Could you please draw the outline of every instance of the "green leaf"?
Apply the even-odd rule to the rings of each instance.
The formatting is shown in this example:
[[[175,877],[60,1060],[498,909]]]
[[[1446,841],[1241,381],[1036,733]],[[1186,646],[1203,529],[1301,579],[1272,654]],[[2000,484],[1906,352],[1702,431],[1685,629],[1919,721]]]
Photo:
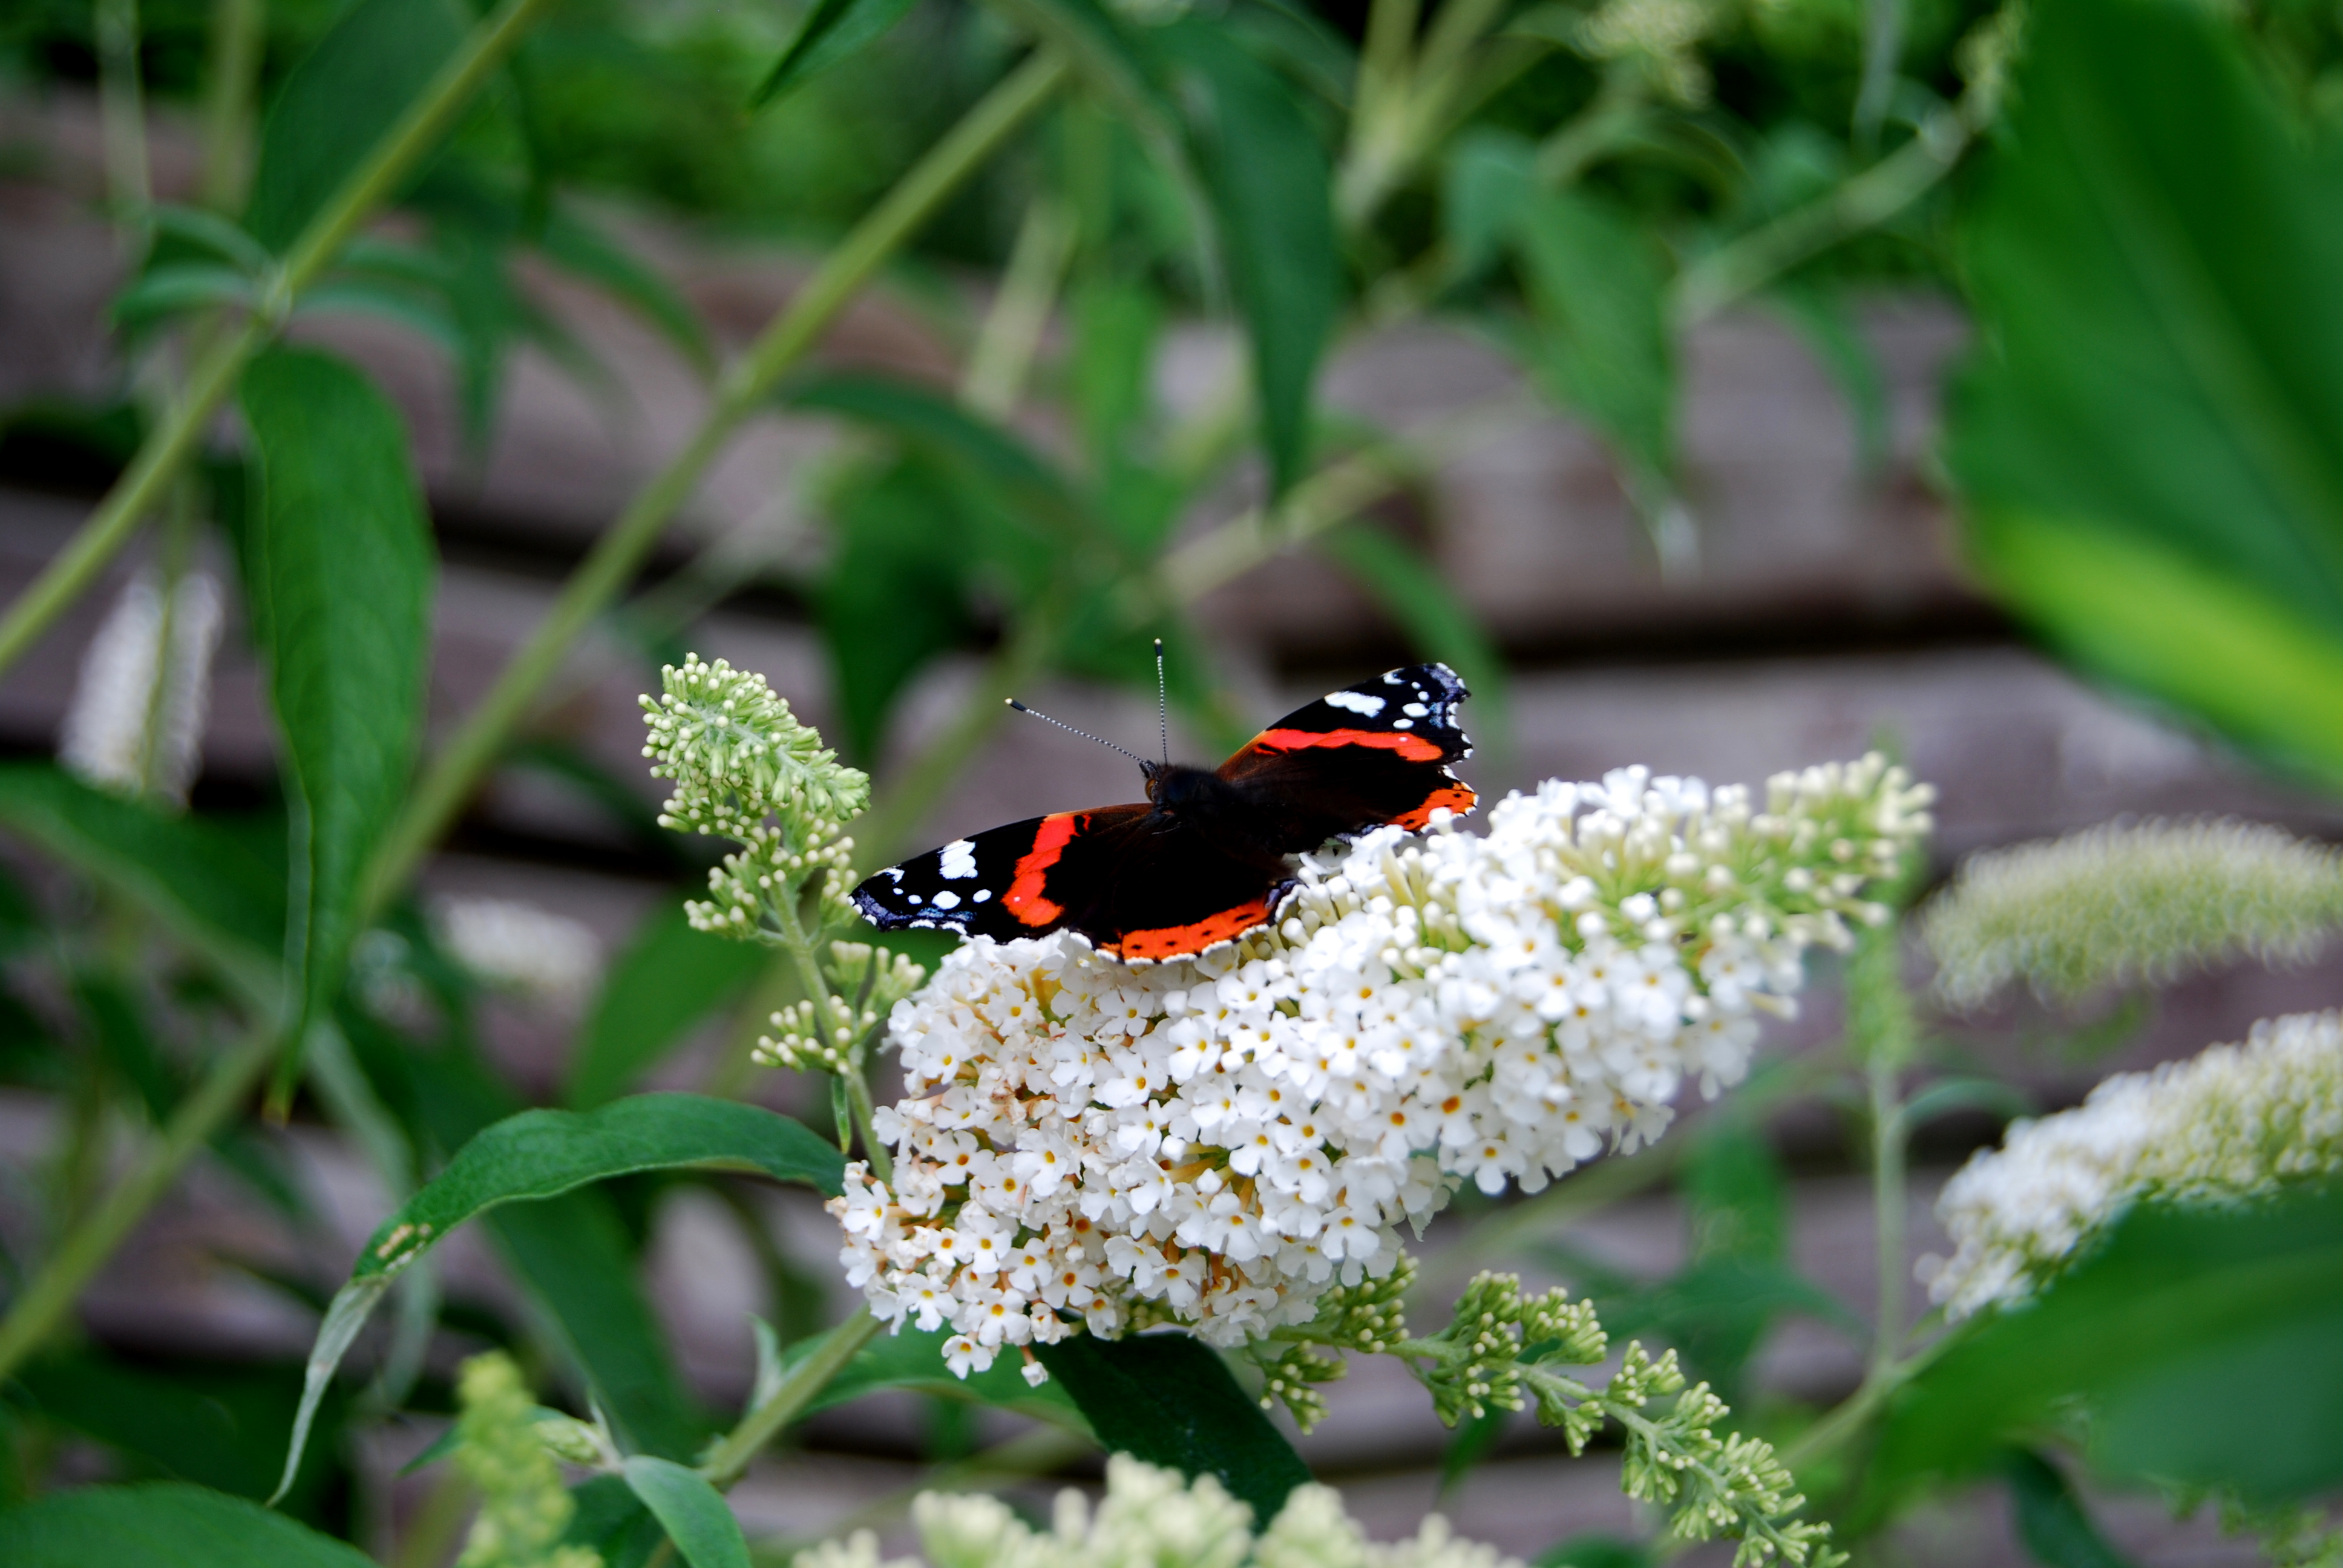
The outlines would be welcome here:
[[[2302,613],[2262,585],[2125,528],[2016,508],[1979,505],[1966,518],[1972,558],[1998,599],[2037,629],[2060,656],[2099,677],[2147,694],[2211,726],[2279,768],[2310,776],[2332,789],[2343,789],[2343,631]]]
[[[2108,1544],[2089,1519],[2064,1474],[2036,1453],[2025,1450],[2011,1450],[2005,1457],[2000,1467],[2010,1494],[2017,1533],[2033,1560],[2046,1568],[2130,1568],[2129,1561]]]
[[[1966,501],[1973,557],[1992,587],[2068,659],[2203,719],[2269,759],[2343,784],[2343,301],[2332,286],[2343,265],[2343,150],[2292,124],[2235,28],[2182,0],[2071,0],[2036,16],[2015,85],[2008,134],[1992,156],[1966,233],[1966,270],[1980,318],[1979,350],[1955,385],[1946,457]]]
[[[1192,16],[1160,31],[1166,45],[1191,71],[1193,91],[1187,94],[1189,143],[1218,225],[1220,249],[1251,344],[1254,383],[1272,494],[1281,494],[1303,475],[1311,455],[1312,392],[1317,367],[1334,322],[1343,287],[1333,221],[1329,161],[1314,127],[1283,79],[1242,50],[1218,25]]]
[[[483,1220],[538,1310],[538,1321],[565,1350],[622,1441],[631,1449],[672,1457],[688,1457],[704,1442],[709,1429],[679,1378],[659,1326],[637,1282],[638,1259],[618,1207],[605,1191],[582,1190],[490,1212]]]
[[[558,1195],[592,1181],[636,1172],[686,1168],[761,1171],[778,1181],[802,1182],[834,1197],[841,1189],[844,1158],[833,1146],[789,1118],[758,1106],[683,1093],[634,1095],[586,1113],[538,1109],[521,1112],[488,1128],[466,1144],[445,1169],[378,1227],[362,1252],[353,1276],[362,1278],[390,1273],[467,1220],[498,1204]]]
[[[1503,659],[1470,608],[1455,596],[1435,566],[1388,533],[1371,527],[1352,524],[1322,534],[1318,548],[1342,568],[1401,626],[1416,652],[1451,664],[1472,691],[1473,735],[1477,744],[1500,760],[1510,755],[1512,744],[1508,677]]]
[[[701,1020],[728,1005],[767,963],[770,955],[759,947],[694,930],[678,902],[664,900],[638,929],[629,944],[609,968],[594,1009],[583,1026],[563,1093],[564,1102],[576,1109],[591,1109],[627,1091]]]
[[[399,415],[359,371],[325,354],[278,349],[253,361],[243,375],[242,407],[259,459],[263,496],[250,543],[274,706],[285,739],[292,818],[286,969],[301,1025],[337,990],[367,860],[401,801],[419,739],[429,645],[434,555]],[[287,1069],[300,1046],[297,1026]]]
[[[1257,1524],[1275,1518],[1292,1489],[1312,1480],[1307,1467],[1211,1348],[1183,1332],[1158,1332],[1103,1342],[1086,1332],[1035,1351],[1054,1379],[1061,1380],[1102,1445],[1190,1476],[1213,1475],[1234,1496],[1251,1505]]]
[[[1021,1358],[1005,1354],[996,1358],[993,1367],[963,1379],[956,1377],[943,1360],[941,1346],[950,1334],[943,1329],[927,1332],[908,1327],[871,1338],[806,1408],[808,1413],[844,1404],[880,1390],[901,1389],[943,1398],[980,1402],[1015,1411],[1076,1430],[1087,1430],[1087,1422],[1073,1399],[1054,1378],[1034,1389],[1024,1381]],[[809,1338],[791,1346],[782,1364],[790,1366],[811,1352],[816,1341]]]
[[[446,0],[357,0],[288,75],[265,117],[246,227],[263,246],[280,253],[390,128],[458,47],[463,35],[459,19]]]
[[[912,0],[814,0],[798,32],[750,99],[750,108],[760,107],[821,72],[847,59],[890,31],[909,11]]]
[[[297,1368],[280,1366],[247,1368],[196,1364],[155,1369],[122,1362],[93,1347],[53,1352],[25,1367],[15,1379],[14,1397],[48,1419],[157,1467],[171,1477],[255,1499],[266,1497],[277,1480],[284,1432],[297,1405],[302,1381]],[[309,1514],[335,1468],[329,1442],[310,1455],[291,1495],[289,1512]],[[324,1426],[329,1433],[340,1426],[338,1409],[327,1412]]]
[[[91,1568],[151,1564],[174,1568],[371,1568],[370,1560],[358,1552],[248,1501],[177,1482],[126,1486],[93,1487],[57,1493],[0,1513],[0,1560],[13,1568]]]
[[[1665,277],[1660,259],[1644,228],[1606,202],[1573,190],[1540,194],[1522,213],[1517,226],[1518,254],[1538,326],[1534,348],[1538,367],[1556,397],[1582,410],[1605,436],[1636,479],[1664,484],[1674,471],[1673,347],[1664,319]]]
[[[666,1544],[667,1533],[621,1475],[596,1475],[570,1489],[577,1511],[564,1537],[565,1543],[588,1547],[597,1553],[607,1568],[641,1568]]]
[[[0,824],[133,902],[220,970],[257,1006],[275,1006],[278,994],[286,899],[282,863],[268,850],[256,851],[248,836],[203,818],[167,815],[82,784],[47,763],[0,763]]]
[[[650,1094],[618,1101],[589,1114],[536,1109],[497,1121],[467,1142],[447,1167],[377,1230],[329,1309],[308,1361],[304,1402],[287,1460],[288,1474],[303,1450],[309,1417],[357,1332],[396,1274],[468,1219],[507,1203],[558,1198],[592,1181],[645,1171],[684,1169],[754,1170],[835,1195],[841,1188],[844,1156],[794,1121],[759,1107],[685,1094]],[[498,1236],[560,1325],[578,1360],[608,1386],[616,1421],[633,1389],[655,1388],[667,1376],[656,1354],[657,1334],[631,1288],[623,1242],[607,1207],[545,1208],[542,1202],[497,1219]],[[663,1448],[686,1444],[681,1418],[662,1402],[630,1402],[652,1417],[630,1422],[637,1442]]]
[[[1871,1479],[1876,1502],[1926,1477],[1972,1474],[1997,1460],[2002,1445],[2080,1397],[2088,1410],[2093,1463],[2110,1473],[2233,1489],[2258,1499],[2304,1495],[2343,1479],[2343,1189],[2296,1192],[2247,1208],[2183,1209],[2145,1204],[2121,1221],[2098,1252],[2061,1277],[2024,1310],[1992,1315],[1926,1367],[1900,1394],[1883,1432]]]
[[[153,266],[136,277],[112,302],[107,315],[115,327],[133,332],[179,315],[226,306],[246,307],[256,298],[257,286],[252,277],[235,267],[212,262],[176,262]]]
[[[1446,163],[1443,196],[1443,225],[1448,246],[1450,276],[1461,280],[1473,279],[1488,269],[1512,245],[1523,218],[1536,198],[1535,145],[1518,135],[1483,128],[1467,131],[1458,137]]]
[[[674,1462],[648,1455],[635,1455],[625,1461],[624,1477],[630,1489],[660,1523],[689,1568],[749,1568],[748,1546],[737,1519],[715,1487],[697,1472]]]

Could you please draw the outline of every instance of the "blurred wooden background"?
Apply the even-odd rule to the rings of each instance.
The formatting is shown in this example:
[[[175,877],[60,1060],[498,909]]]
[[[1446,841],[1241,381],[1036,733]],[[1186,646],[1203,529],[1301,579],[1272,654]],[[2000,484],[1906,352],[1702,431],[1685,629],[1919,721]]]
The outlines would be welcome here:
[[[1519,423],[1445,466],[1424,495],[1385,514],[1421,534],[1512,663],[1513,748],[1467,766],[1484,791],[1634,763],[1728,783],[1886,745],[1940,789],[1938,860],[2124,815],[2238,814],[2337,838],[2343,814],[2080,684],[2036,655],[1961,576],[1948,519],[1927,475],[1938,386],[1965,329],[1940,301],[1882,297],[1862,312],[1861,330],[1884,375],[1884,453],[1867,467],[1848,404],[1785,320],[1749,310],[1700,327],[1685,346],[1682,428],[1700,553],[1696,568],[1664,578],[1598,444],[1558,417]],[[547,280],[546,298],[626,390],[599,398],[532,353],[519,357],[485,464],[465,455],[447,364],[420,340],[370,321],[317,318],[297,330],[361,358],[396,395],[417,437],[444,560],[431,707],[441,731],[481,693],[590,541],[692,421],[705,391],[663,342],[598,299]],[[332,1283],[385,1207],[362,1162],[319,1126],[289,1131],[330,1233],[297,1233],[206,1174],[189,1180],[85,1300],[88,1332],[126,1350],[298,1358],[315,1319],[251,1265]],[[65,100],[0,123],[13,176],[0,176],[0,402],[118,392],[102,315],[117,276],[115,243],[96,207],[95,129],[85,104]],[[830,722],[822,649],[782,578],[820,540],[801,498],[834,430],[776,415],[743,434],[660,551],[654,574],[672,574],[715,540],[748,579],[692,624],[683,644],[762,671],[816,725]],[[521,898],[585,923],[610,954],[650,907],[676,896],[670,869],[590,802],[535,773],[499,778],[424,874],[428,891]],[[1202,610],[1226,678],[1260,717],[1407,656],[1400,633],[1323,565],[1287,559],[1217,589]],[[890,1397],[816,1419],[802,1452],[769,1458],[736,1497],[751,1530],[812,1537],[917,1480],[930,1416],[915,1400]],[[658,1215],[647,1276],[695,1387],[720,1409],[744,1397],[751,1367],[747,1313],[769,1311],[759,1269],[722,1215],[687,1198]],[[1301,1447],[1378,1534],[1401,1534],[1435,1501],[1443,1433],[1419,1392],[1386,1362],[1332,1388],[1334,1417]],[[1625,1523],[1612,1461],[1570,1462],[1527,1419],[1443,1507],[1465,1533],[1528,1557],[1573,1532]],[[1984,1025],[1976,1046],[2035,1085],[2045,1108],[2072,1102],[2100,1071],[2187,1054],[2271,1014],[2332,1004],[2343,964],[2284,975],[2245,970],[2191,980],[2167,994],[2141,1039],[2108,1065],[2025,1060]],[[1493,349],[1435,327],[1347,344],[1323,377],[1327,406],[1398,431],[1522,390]],[[1121,759],[1037,725],[1000,732],[921,835],[930,841],[1035,812],[1131,798],[1137,784]],[[1810,1107],[1773,1128],[1798,1172],[1795,1250],[1799,1265],[1859,1312],[1875,1298],[1868,1197],[1849,1127]],[[652,803],[635,699],[657,676],[623,639],[604,636],[582,651],[537,731],[574,744]],[[744,341],[801,276],[793,257],[711,246],[634,228],[729,345]],[[269,788],[272,744],[252,662],[232,628],[220,659],[197,803],[249,803]],[[50,752],[88,638],[129,561],[0,683],[0,747],[18,756]],[[85,477],[19,464],[0,469],[0,594],[15,594],[86,514],[96,491]],[[955,349],[931,310],[882,289],[849,314],[825,357],[951,378]],[[1758,1382],[1777,1393],[1834,1397],[1859,1375],[1860,1348],[1802,1321],[1772,1340]],[[1945,1564],[2011,1561],[2016,1551],[1993,1497],[1925,1515],[1897,1541],[1906,1561]],[[2162,1563],[2248,1563],[2252,1553],[2138,1497],[2099,1503],[2109,1533]],[[1684,1241],[1673,1199],[1638,1198],[1583,1226],[1575,1240],[1624,1267],[1663,1272]],[[571,1019],[509,1005],[495,1010],[494,1046],[518,1080],[541,1090],[557,1079]],[[1051,685],[1025,694],[1035,705],[1111,737],[1148,733],[1153,716],[1139,695]],[[1989,1123],[1937,1127],[1921,1146],[1911,1251],[1942,1245],[1926,1204]],[[1173,405],[1202,396],[1235,348],[1201,328],[1175,341],[1161,391]],[[0,1163],[27,1169],[48,1141],[52,1106],[15,1091],[0,1095]],[[967,668],[948,668],[912,694],[890,746],[899,755],[965,701]],[[772,1221],[799,1258],[826,1270],[830,1223],[802,1193],[770,1193]],[[1836,1002],[1825,971],[1800,1022],[1775,1029],[1769,1050],[1792,1051],[1832,1037]],[[459,1243],[447,1253],[452,1292],[504,1293],[488,1251]],[[687,1085],[707,1068],[712,1037],[677,1057],[665,1078]],[[186,161],[167,136],[156,151],[166,191]],[[370,1458],[387,1471],[428,1438],[420,1432]],[[987,1437],[1012,1433],[1013,1419],[987,1414]]]

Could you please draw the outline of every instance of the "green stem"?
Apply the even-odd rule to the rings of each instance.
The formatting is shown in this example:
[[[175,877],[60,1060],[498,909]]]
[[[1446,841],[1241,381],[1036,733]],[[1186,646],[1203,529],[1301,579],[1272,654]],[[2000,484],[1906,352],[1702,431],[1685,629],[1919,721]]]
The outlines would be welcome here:
[[[1365,506],[1401,487],[1414,477],[1515,431],[1542,415],[1542,406],[1519,396],[1506,396],[1444,417],[1394,442],[1370,447],[1322,468],[1294,487],[1273,513],[1256,508],[1173,552],[1161,562],[1156,577],[1157,589],[1169,603],[1184,604],[1358,514]],[[1144,614],[1146,605],[1127,606],[1135,614]]]
[[[1906,1125],[1899,1092],[1900,1062],[1885,1050],[1873,1052],[1865,1066],[1872,1128],[1875,1261],[1878,1272],[1875,1333],[1867,1379],[1877,1379],[1894,1364],[1904,1339],[1907,1293],[1906,1285]]]
[[[0,1320],[0,1383],[5,1382],[57,1327],[87,1282],[121,1244],[186,1165],[242,1103],[276,1056],[277,1031],[264,1027],[214,1064],[206,1077],[183,1102],[132,1173],[110,1191],[86,1222],[75,1231]]]
[[[1674,317],[1679,327],[1692,326],[1760,288],[1803,262],[1860,232],[1887,221],[1939,182],[1955,167],[1976,132],[1967,102],[1958,109],[1942,111],[1923,123],[1910,141],[1825,196],[1724,246],[1684,269],[1674,290]]]
[[[153,199],[146,134],[140,62],[140,22],[137,0],[96,0],[93,15],[99,65],[101,131],[108,196],[114,217],[126,239],[126,250],[134,259],[144,256]]]
[[[328,267],[347,240],[436,144],[447,126],[553,0],[508,0],[498,12],[474,30],[461,49],[301,232],[255,311],[197,358],[187,385],[83,528],[0,618],[0,672],[10,667],[91,584],[153,507],[196,446],[249,358],[269,339],[300,295]]]
[[[830,1028],[831,993],[796,907],[796,890],[789,890],[771,901],[782,930],[783,949],[795,970],[804,996],[814,1003],[815,1028],[824,1030]],[[846,1090],[852,1115],[870,1168],[880,1181],[891,1181],[891,1161],[886,1147],[877,1139],[873,1125],[874,1107],[858,1047],[857,1058],[839,1075]]]
[[[624,588],[672,516],[689,499],[734,430],[805,356],[870,277],[1001,144],[1055,93],[1068,73],[1060,55],[1043,50],[1011,73],[952,128],[850,233],[722,381],[715,403],[691,438],[636,498],[571,577],[551,610],[427,771],[372,865],[359,918],[372,920],[458,814],[538,692],[552,678],[573,643]]]
[[[1574,183],[1589,166],[1619,144],[1644,121],[1645,104],[1641,73],[1621,67],[1607,75],[1594,101],[1542,143],[1536,154],[1534,171],[1540,185],[1552,190]]]
[[[998,293],[967,359],[960,389],[961,401],[976,411],[998,420],[1012,414],[1021,399],[1052,306],[1074,249],[1078,226],[1061,203],[1045,193],[1031,203],[1013,246]]]
[[[240,208],[245,198],[246,150],[264,35],[263,0],[215,0],[202,116],[203,171],[201,192],[206,204],[216,211],[232,212]]]
[[[700,1467],[701,1473],[721,1489],[736,1483],[758,1452],[823,1390],[881,1326],[864,1304],[828,1335],[815,1350],[789,1372],[773,1394],[749,1413],[722,1439]]]

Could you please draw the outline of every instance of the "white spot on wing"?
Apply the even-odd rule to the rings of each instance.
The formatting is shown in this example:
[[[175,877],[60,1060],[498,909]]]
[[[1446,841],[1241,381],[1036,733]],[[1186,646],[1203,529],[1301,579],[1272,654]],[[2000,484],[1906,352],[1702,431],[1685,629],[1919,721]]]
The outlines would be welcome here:
[[[915,892],[906,894],[907,902],[915,905],[922,903],[924,900],[921,894]]]
[[[957,894],[949,890],[943,890],[934,895],[931,902],[932,908],[948,910],[957,908],[961,900]]]
[[[1327,705],[1354,712],[1366,717],[1373,717],[1381,713],[1386,705],[1384,699],[1363,693],[1346,690],[1328,694],[1323,699]]]
[[[972,841],[960,839],[946,845],[939,851],[940,859],[939,874],[945,879],[970,879],[978,875]]]
[[[1393,729],[1404,730],[1413,729],[1414,721],[1411,719],[1403,718],[1391,721]]]
[[[1425,717],[1429,710],[1421,701],[1405,704],[1403,709],[1403,712],[1411,718],[1419,718]]]
[[[992,896],[992,890],[989,889],[979,889],[974,892],[971,902],[980,904],[990,900]]]

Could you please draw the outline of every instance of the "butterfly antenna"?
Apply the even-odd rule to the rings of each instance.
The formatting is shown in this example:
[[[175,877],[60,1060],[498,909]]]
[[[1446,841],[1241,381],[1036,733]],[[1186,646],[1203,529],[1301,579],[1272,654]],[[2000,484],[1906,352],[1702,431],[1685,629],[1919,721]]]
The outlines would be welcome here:
[[[1168,690],[1165,675],[1164,645],[1161,637],[1154,639],[1154,650],[1159,679],[1159,723],[1161,739],[1162,759],[1165,766],[1169,767],[1168,733]]]
[[[1112,742],[1081,730],[1031,708],[1015,699],[1006,699],[1006,705],[1012,709],[1034,717],[1077,736],[1092,740],[1131,759],[1143,768],[1151,769],[1153,766],[1141,757]]]

